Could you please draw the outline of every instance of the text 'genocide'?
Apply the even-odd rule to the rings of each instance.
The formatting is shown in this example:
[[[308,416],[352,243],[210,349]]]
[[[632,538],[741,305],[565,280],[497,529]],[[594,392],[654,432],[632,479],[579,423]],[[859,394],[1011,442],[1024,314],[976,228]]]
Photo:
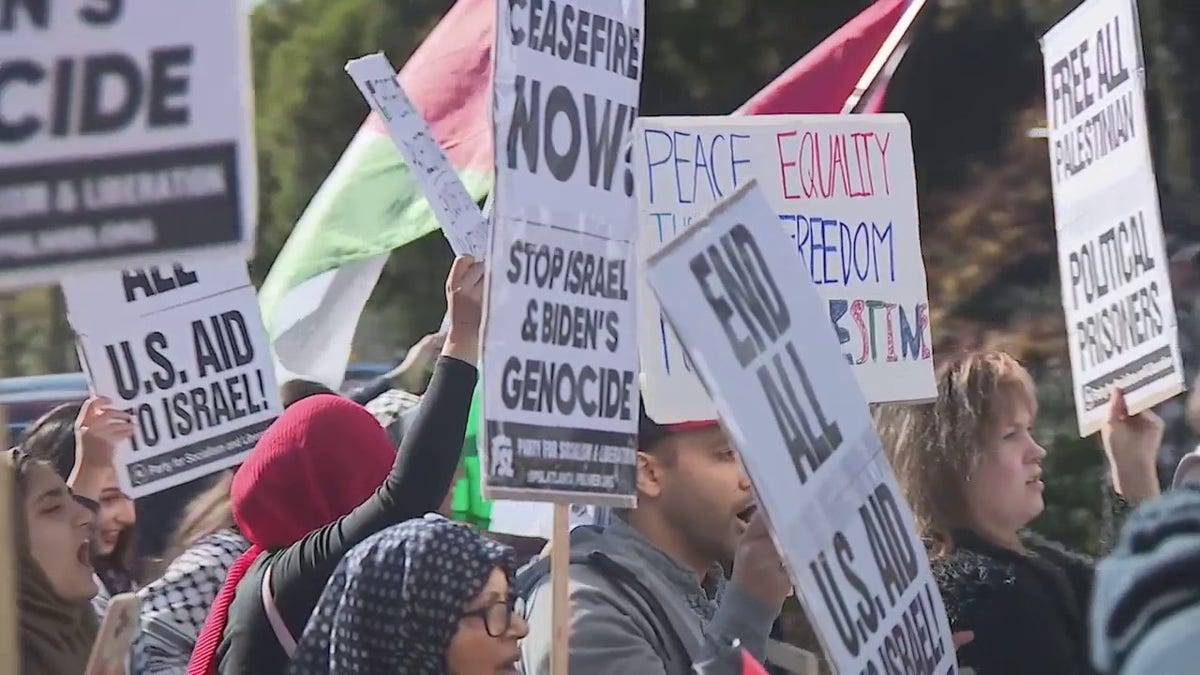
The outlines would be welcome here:
[[[833,620],[842,645],[851,656],[862,655],[881,630],[884,638],[863,667],[862,675],[932,675],[944,656],[944,648],[940,637],[943,631],[936,618],[937,592],[927,583],[914,594],[901,613],[890,615],[918,578],[920,570],[918,552],[905,527],[899,504],[888,485],[881,482],[858,509],[859,518],[882,589],[874,588],[858,565],[866,564],[867,559],[852,544],[860,538],[848,536],[845,531],[834,532],[829,548],[832,554],[822,551],[808,565],[808,571],[815,580],[824,606]],[[846,597],[849,589],[855,597]]]
[[[506,277],[507,282],[551,292],[564,292],[581,298],[580,305],[529,298],[521,328],[521,341],[567,347],[586,353],[603,347],[609,352],[616,352],[620,343],[620,317],[615,308],[594,307],[596,301],[623,301],[628,299],[628,262],[623,258],[609,258],[590,252],[518,240],[510,248]],[[513,356],[506,361],[502,371],[502,401],[509,409],[543,413],[579,414],[589,418],[631,419],[635,377],[632,371],[575,362],[553,362],[538,358],[520,358]]]
[[[170,45],[150,49],[144,56],[113,52],[91,55],[75,54],[62,56],[49,63],[30,58],[14,58],[0,62],[0,143],[23,143],[40,134],[58,138],[76,135],[110,134],[125,130],[142,118],[147,128],[154,129],[186,125],[190,120],[191,112],[187,99],[193,55],[192,45]],[[19,31],[40,33],[51,29],[51,0],[0,0],[0,34]],[[72,17],[90,29],[110,27],[122,19],[124,3],[112,0],[84,4]],[[23,95],[24,101],[20,106],[13,92]]]
[[[745,369],[758,364],[755,372],[802,484],[815,474],[841,444],[843,437],[838,422],[828,420],[794,342],[786,336],[792,320],[782,293],[768,268],[757,241],[744,225],[738,224],[721,237],[720,245],[712,245],[691,259],[689,267],[708,305],[718,320],[738,362]],[[801,397],[805,398],[807,410],[801,403]],[[800,383],[799,393],[793,383]]]
[[[234,310],[191,322],[191,350],[194,355],[194,367],[191,371],[177,366],[171,357],[169,340],[162,331],[152,331],[142,340],[142,354],[136,354],[133,345],[127,339],[104,347],[119,397],[128,402],[162,393],[158,401],[144,401],[126,409],[139,423],[141,441],[147,447],[157,446],[165,432],[172,440],[262,412],[270,407],[262,371],[253,367],[255,351],[244,315],[239,311]],[[192,378],[210,381],[186,388]],[[139,364],[146,365],[143,357],[154,365],[144,371]],[[140,449],[136,438],[133,449]]]
[[[1052,127],[1056,130],[1072,125],[1065,133],[1055,138],[1053,151],[1056,180],[1062,181],[1069,179],[1125,144],[1136,136],[1135,106],[1137,92],[1133,87],[1113,99],[1104,100],[1131,78],[1130,65],[1134,56],[1126,51],[1134,46],[1122,43],[1119,17],[1115,16],[1096,31],[1094,39],[1085,39],[1050,66],[1051,112]],[[1098,103],[1104,103],[1100,109],[1092,109]]]
[[[1157,268],[1157,264],[1149,243],[1144,214],[1140,211],[1069,252],[1068,263],[1073,311],[1083,306],[1087,311],[1076,317],[1074,328],[1082,366],[1086,369],[1101,365],[1113,357],[1127,352],[1163,334],[1165,326],[1163,312],[1159,302],[1160,288],[1156,280],[1138,284],[1139,277]]]
[[[787,200],[807,200],[880,197],[892,194],[887,164],[890,134],[873,132],[833,133],[794,130],[775,133],[775,149],[778,154],[776,172],[780,193]],[[737,133],[710,133],[645,129],[642,140],[647,164],[647,198],[650,204],[687,204],[717,201],[753,175],[751,136]]]

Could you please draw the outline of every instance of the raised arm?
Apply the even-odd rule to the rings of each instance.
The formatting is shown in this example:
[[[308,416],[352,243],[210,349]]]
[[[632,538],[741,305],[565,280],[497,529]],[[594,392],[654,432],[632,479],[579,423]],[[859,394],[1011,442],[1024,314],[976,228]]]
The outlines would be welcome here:
[[[429,387],[411,427],[402,442],[393,468],[382,486],[369,499],[346,516],[311,533],[279,554],[271,566],[273,594],[284,616],[307,616],[341,558],[348,550],[371,535],[391,525],[438,509],[453,481],[463,445],[470,404],[477,377],[478,346],[484,266],[465,258],[457,258],[446,284],[452,324]],[[347,448],[347,461],[353,461],[353,448]]]

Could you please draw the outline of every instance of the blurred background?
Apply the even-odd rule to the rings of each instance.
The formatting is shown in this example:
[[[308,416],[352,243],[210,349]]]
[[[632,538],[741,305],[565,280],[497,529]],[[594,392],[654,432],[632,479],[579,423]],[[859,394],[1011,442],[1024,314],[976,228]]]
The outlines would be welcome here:
[[[1041,441],[1049,447],[1047,509],[1037,527],[1070,545],[1093,550],[1105,521],[1098,487],[1104,476],[1098,440],[1077,438],[1058,282],[1047,147],[1036,131],[1046,123],[1039,35],[1079,3],[1075,0],[932,0],[914,31],[910,49],[890,83],[885,110],[906,113],[912,125],[920,199],[922,248],[927,269],[935,350],[997,345],[1016,353],[1037,375],[1041,389]],[[296,220],[366,115],[365,104],[342,68],[347,59],[383,49],[398,68],[452,3],[448,0],[262,0],[252,12],[260,207],[257,250],[250,274],[260,284]],[[870,0],[647,0],[647,56],[640,114],[727,114],[867,5]],[[1153,146],[1173,271],[1181,341],[1190,382],[1196,373],[1199,336],[1196,265],[1200,128],[1200,3],[1182,0],[1140,0]],[[392,363],[403,349],[438,326],[445,308],[441,290],[451,255],[444,238],[438,232],[395,252],[359,325],[354,361]],[[0,377],[71,372],[80,368],[58,289],[35,289],[0,299]],[[1166,472],[1200,440],[1185,424],[1182,397],[1159,408],[1169,427],[1161,464]]]

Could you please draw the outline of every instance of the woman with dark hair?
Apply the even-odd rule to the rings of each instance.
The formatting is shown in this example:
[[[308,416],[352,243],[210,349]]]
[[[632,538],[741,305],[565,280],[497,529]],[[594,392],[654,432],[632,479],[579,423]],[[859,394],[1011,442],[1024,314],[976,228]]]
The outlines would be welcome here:
[[[95,516],[92,559],[96,574],[102,586],[97,602],[97,611],[102,614],[109,596],[132,591],[137,587],[138,570],[135,537],[136,514],[133,500],[125,495],[118,484],[115,468],[111,464],[105,469],[98,469],[95,478],[99,489]],[[26,453],[49,464],[74,489],[77,478],[72,475],[77,455],[77,426],[88,403],[95,407],[94,414],[117,413],[104,398],[97,397],[84,404],[64,404],[53,409],[34,422],[23,434],[20,444]]]
[[[19,637],[23,675],[83,675],[97,633],[98,621],[90,603],[97,590],[91,562],[94,506],[105,471],[112,466],[112,447],[132,431],[132,425],[122,412],[104,408],[93,400],[84,406],[80,428],[80,455],[70,472],[77,488],[74,495],[52,464],[18,448],[3,453],[0,466],[14,477],[13,508],[17,541],[0,544],[14,546],[17,552]]]
[[[134,642],[131,655],[132,671],[138,675],[180,675],[185,672],[198,634],[233,562],[251,546],[238,530],[234,518],[230,491],[235,471],[229,470],[219,476],[213,484],[189,503],[163,558],[166,566],[159,577],[138,591],[141,607],[141,632]]]

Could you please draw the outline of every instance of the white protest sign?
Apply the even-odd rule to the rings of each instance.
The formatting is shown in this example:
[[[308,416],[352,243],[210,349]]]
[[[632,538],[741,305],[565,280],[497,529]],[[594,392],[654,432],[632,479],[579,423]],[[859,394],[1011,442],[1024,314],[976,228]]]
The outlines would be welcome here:
[[[135,437],[117,452],[118,477],[125,492],[136,499],[241,463],[266,428],[282,410],[267,337],[258,308],[256,293],[240,257],[206,258],[122,272],[99,272],[74,275],[62,281],[70,321],[78,336],[79,350],[94,393],[111,397],[115,406],[133,414],[137,427]]]
[[[591,17],[557,39],[555,14],[512,3],[498,2],[493,102],[496,164],[482,381],[484,422],[480,448],[486,498],[631,506],[635,503],[638,366],[634,298],[636,208],[625,150],[638,105],[642,65],[644,12],[642,1],[570,0],[557,2],[558,14]]]
[[[442,149],[433,137],[425,120],[418,114],[396,79],[396,72],[382,52],[349,61],[344,67],[371,107],[386,123],[389,133],[405,161],[418,179],[424,194],[432,207],[444,234],[456,254],[472,256],[478,260],[484,258],[487,245],[487,225],[478,207],[450,165]]]
[[[251,121],[252,106],[247,15],[239,0],[69,3],[31,0],[4,4],[0,18],[0,206],[0,287],[48,283],[72,272],[140,266],[161,259],[208,252],[250,257],[253,248],[257,189]]]
[[[1152,171],[1135,0],[1088,0],[1048,31],[1042,40],[1052,181],[1057,227],[1066,227],[1074,210],[1093,201],[1098,191],[1115,187],[1120,181]]]
[[[752,178],[647,260],[647,279],[717,406],[723,424],[739,452],[810,619],[837,673],[954,673],[957,667],[948,621],[919,536],[872,425],[865,400],[834,332],[811,329],[828,318],[828,303],[795,260],[792,240],[778,226],[777,208]]]
[[[642,117],[635,126],[633,149],[639,213],[639,256],[649,256],[717,200],[754,178],[769,199],[796,261],[810,274],[827,306],[826,321],[812,324],[813,331],[827,326],[837,334],[843,353],[870,403],[927,401],[935,396],[928,297],[919,237],[917,198],[910,129],[903,114],[733,117]],[[648,414],[661,424],[714,417],[714,408],[661,314],[654,296],[639,288],[639,340],[644,381],[643,394]]]
[[[1185,385],[1156,184],[1151,158],[1135,5],[1132,0],[1088,0],[1043,37],[1050,154],[1058,243],[1059,264],[1079,430],[1084,437],[1099,430],[1107,417],[1111,388],[1121,387],[1134,414],[1184,391]]]

